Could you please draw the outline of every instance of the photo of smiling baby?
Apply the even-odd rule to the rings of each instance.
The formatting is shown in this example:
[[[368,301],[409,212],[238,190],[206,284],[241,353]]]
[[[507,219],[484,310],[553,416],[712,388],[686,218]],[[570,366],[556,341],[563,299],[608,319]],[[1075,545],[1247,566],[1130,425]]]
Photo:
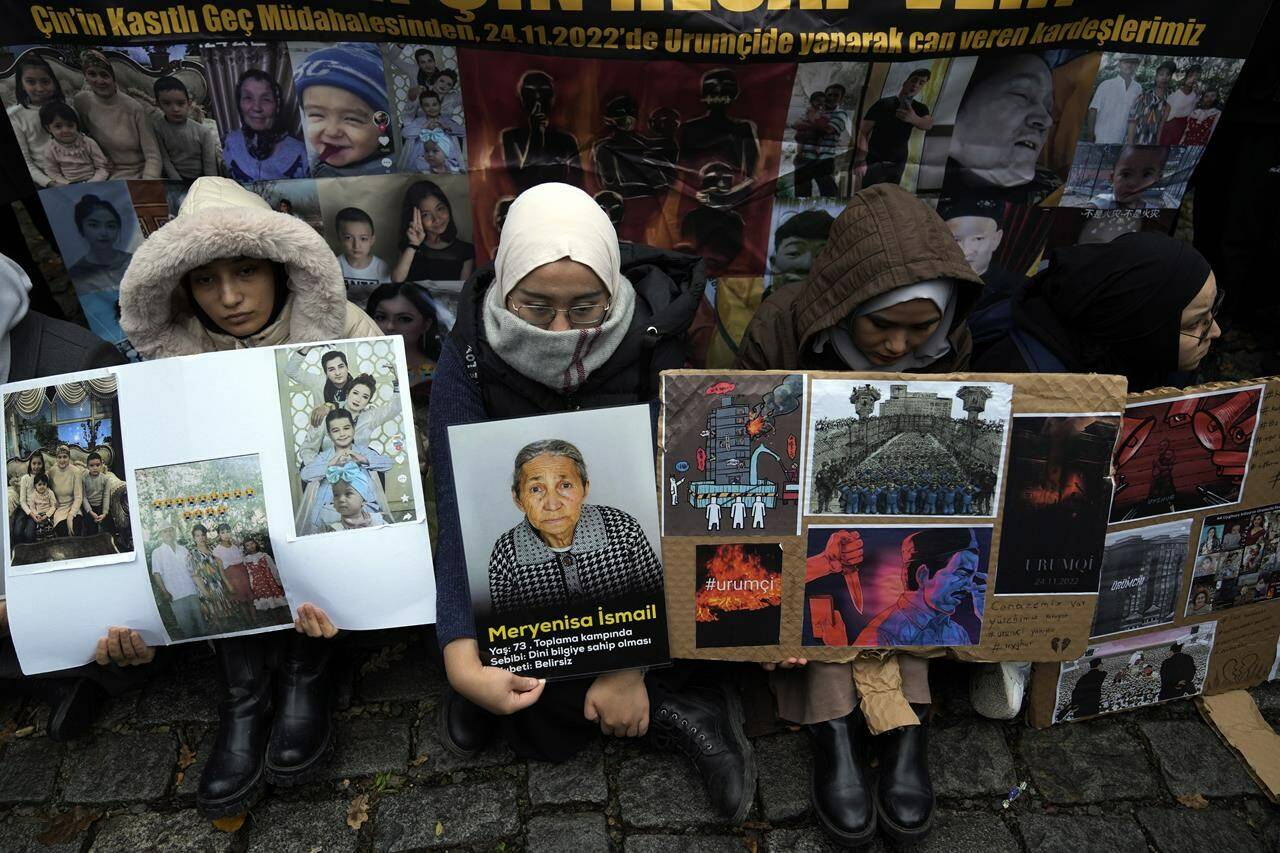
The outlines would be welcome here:
[[[329,45],[292,43],[290,48],[306,146],[313,178],[390,174],[394,163],[387,90],[382,56],[374,44],[344,43]]]

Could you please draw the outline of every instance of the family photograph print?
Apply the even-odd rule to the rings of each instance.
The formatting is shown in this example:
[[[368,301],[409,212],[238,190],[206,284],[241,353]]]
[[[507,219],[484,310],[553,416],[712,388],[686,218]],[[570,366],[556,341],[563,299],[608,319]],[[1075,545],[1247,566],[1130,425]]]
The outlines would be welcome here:
[[[117,375],[109,375],[9,392],[4,396],[9,564],[18,574],[127,560],[133,552],[128,489],[122,447]]]
[[[423,514],[412,417],[400,388],[404,357],[400,338],[349,341],[276,350],[276,360],[285,443],[293,469],[289,477],[296,537],[373,528],[420,520]]]
[[[137,469],[136,473],[147,569],[155,602],[171,643],[261,631],[291,626],[292,616],[274,559],[258,454]]]

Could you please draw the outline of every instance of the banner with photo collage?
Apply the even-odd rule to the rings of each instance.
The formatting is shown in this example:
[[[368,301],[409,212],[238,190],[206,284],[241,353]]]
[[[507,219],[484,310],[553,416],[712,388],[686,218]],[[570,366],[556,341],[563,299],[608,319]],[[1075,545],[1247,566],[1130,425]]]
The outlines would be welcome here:
[[[211,174],[229,175],[322,233],[342,265],[350,299],[374,316],[389,299],[423,317],[404,335],[416,376],[429,377],[438,338],[455,319],[462,282],[494,257],[507,207],[518,192],[539,182],[565,181],[586,189],[609,214],[622,238],[702,255],[712,280],[694,327],[694,364],[725,369],[764,294],[802,281],[850,194],[874,183],[896,182],[938,208],[974,268],[993,289],[1008,288],[1011,274],[1029,272],[1054,245],[1105,241],[1134,230],[1167,229],[1267,10],[1267,0],[1218,7],[1126,0],[1099,14],[1067,3],[946,3],[860,4],[706,0],[701,4],[614,0],[608,4],[411,0],[385,8],[344,0],[304,6],[231,0],[217,5],[150,0],[125,7],[94,0],[71,9],[3,0],[8,48],[0,53],[0,95],[90,327],[132,356],[118,324],[116,298],[121,276],[138,244],[176,213],[191,179]]]

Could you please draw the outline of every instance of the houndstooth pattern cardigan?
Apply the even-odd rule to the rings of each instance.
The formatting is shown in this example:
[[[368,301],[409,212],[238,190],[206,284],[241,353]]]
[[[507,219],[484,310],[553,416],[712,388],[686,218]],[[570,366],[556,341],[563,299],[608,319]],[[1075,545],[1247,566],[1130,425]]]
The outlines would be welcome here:
[[[556,609],[585,604],[603,603],[630,595],[645,593],[660,595],[663,588],[663,568],[638,521],[623,511],[605,506],[585,505],[580,515],[569,551],[560,553],[550,550],[526,519],[500,537],[495,544],[489,563],[489,580],[493,618],[506,618],[531,609]]]

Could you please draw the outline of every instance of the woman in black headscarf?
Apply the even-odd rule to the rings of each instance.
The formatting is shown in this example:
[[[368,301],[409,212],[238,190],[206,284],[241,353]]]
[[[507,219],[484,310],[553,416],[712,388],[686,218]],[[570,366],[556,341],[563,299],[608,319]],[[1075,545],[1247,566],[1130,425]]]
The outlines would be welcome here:
[[[1055,372],[1120,374],[1127,377],[1129,392],[1139,392],[1166,385],[1183,385],[1181,376],[1195,370],[1221,332],[1215,320],[1222,298],[1208,261],[1190,245],[1153,231],[1123,235],[1108,243],[1072,246],[1051,252],[1048,266],[1014,297],[1012,330],[973,360],[973,371],[1022,373]],[[997,719],[1012,719],[1021,707],[1029,665],[1011,662],[983,666],[970,683],[972,704],[979,713]]]
[[[1131,393],[1177,382],[1175,374],[1194,371],[1221,332],[1215,320],[1222,300],[1213,273],[1204,257],[1190,245],[1158,233],[1146,232],[1124,235],[1109,243],[1061,248],[1050,254],[1049,264],[1013,302],[1014,329],[975,359],[973,370],[985,372],[1037,372],[1110,373],[1127,375]]]

